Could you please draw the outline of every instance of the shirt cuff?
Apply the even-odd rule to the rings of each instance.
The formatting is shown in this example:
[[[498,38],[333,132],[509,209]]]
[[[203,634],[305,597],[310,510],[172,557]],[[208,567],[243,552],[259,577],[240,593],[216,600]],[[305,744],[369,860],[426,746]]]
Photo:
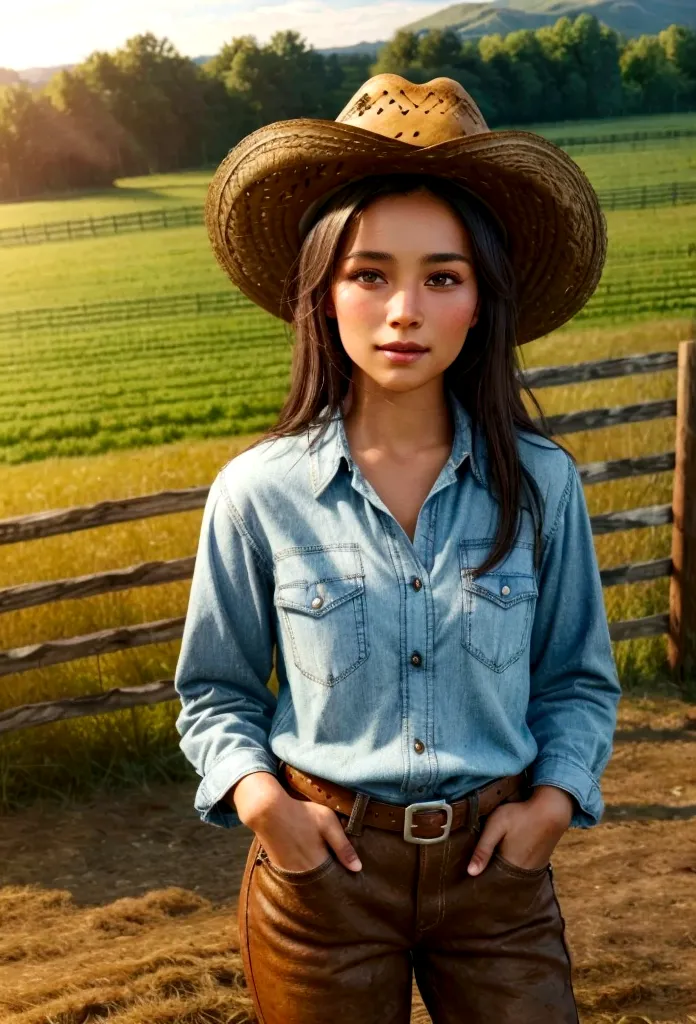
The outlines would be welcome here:
[[[598,824],[602,816],[604,806],[599,786],[587,769],[577,763],[558,756],[549,756],[539,760],[530,766],[531,786],[548,785],[555,786],[565,791],[575,798],[576,804],[570,827],[587,828]]]
[[[234,828],[242,824],[237,812],[221,797],[245,775],[258,771],[265,771],[277,776],[278,761],[271,755],[266,758],[262,754],[254,753],[249,761],[249,750],[237,750],[214,763],[199,785],[193,804],[203,822],[222,828]]]

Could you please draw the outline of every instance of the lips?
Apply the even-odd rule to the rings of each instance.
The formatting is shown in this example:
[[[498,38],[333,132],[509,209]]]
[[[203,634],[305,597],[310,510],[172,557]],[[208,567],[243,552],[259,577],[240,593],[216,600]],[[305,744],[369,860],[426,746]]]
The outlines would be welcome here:
[[[401,352],[416,352],[427,351],[426,347],[414,343],[394,342],[377,347],[383,350]]]

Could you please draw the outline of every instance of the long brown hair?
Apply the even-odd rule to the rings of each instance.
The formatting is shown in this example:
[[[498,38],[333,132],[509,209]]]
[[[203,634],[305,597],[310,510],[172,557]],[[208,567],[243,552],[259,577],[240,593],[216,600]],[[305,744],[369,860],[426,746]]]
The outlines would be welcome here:
[[[521,382],[516,341],[517,309],[516,280],[505,247],[503,228],[481,200],[464,188],[445,179],[423,175],[392,174],[369,177],[348,183],[331,194],[315,216],[285,286],[284,302],[289,303],[295,335],[292,358],[290,391],[276,422],[254,445],[268,439],[300,434],[311,425],[320,423],[319,413],[327,406],[329,417],[338,413],[351,379],[352,363],[341,342],[336,320],[326,317],[325,303],[334,275],[337,257],[352,219],[379,197],[426,191],[447,202],[469,233],[480,300],[478,321],[468,332],[459,355],[444,373],[444,384],[455,393],[471,417],[475,437],[478,431],[485,439],[492,491],[501,509],[492,550],[474,575],[488,571],[502,559],[514,545],[525,495],[535,528],[535,562],[539,563],[543,501],[535,481],[519,458],[515,432],[521,430],[548,439],[550,434],[529,416],[522,399],[522,390],[529,396],[543,423],[543,415],[534,394]]]

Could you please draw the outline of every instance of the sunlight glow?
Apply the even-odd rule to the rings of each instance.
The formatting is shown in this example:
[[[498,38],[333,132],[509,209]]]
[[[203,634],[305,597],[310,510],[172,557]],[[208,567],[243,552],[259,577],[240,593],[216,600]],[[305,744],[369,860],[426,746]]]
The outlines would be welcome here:
[[[261,44],[276,30],[296,29],[315,47],[339,46],[390,38],[398,27],[443,7],[441,0],[394,0],[373,4],[360,0],[291,0],[273,3],[236,0],[204,0],[197,4],[192,0],[121,0],[116,5],[94,0],[25,0],[15,5],[11,17],[4,16],[0,38],[0,66],[19,70],[80,62],[95,50],[111,50],[120,46],[131,36],[147,31],[169,38],[183,54],[195,56],[215,53],[225,41],[242,34],[254,34]]]

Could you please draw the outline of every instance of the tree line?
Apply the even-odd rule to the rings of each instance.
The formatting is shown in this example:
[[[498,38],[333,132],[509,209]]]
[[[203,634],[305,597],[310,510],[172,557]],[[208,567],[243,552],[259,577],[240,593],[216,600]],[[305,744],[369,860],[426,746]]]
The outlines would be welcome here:
[[[96,51],[75,68],[60,71],[40,90],[16,81],[15,73],[0,69],[0,199],[14,199],[48,192],[109,185],[118,177],[216,165],[245,134],[271,121],[304,116],[333,119],[362,83],[373,74],[389,70],[419,82],[443,75],[456,79],[476,98],[490,127],[696,109],[696,32],[674,24],[657,35],[626,39],[588,14],[560,18],[553,26],[463,41],[450,29],[419,34],[400,30],[376,55],[324,55],[314,50],[294,31],[278,32],[263,46],[251,35],[235,38],[203,65],[180,54],[170,41],[149,33],[135,36],[114,52]]]

